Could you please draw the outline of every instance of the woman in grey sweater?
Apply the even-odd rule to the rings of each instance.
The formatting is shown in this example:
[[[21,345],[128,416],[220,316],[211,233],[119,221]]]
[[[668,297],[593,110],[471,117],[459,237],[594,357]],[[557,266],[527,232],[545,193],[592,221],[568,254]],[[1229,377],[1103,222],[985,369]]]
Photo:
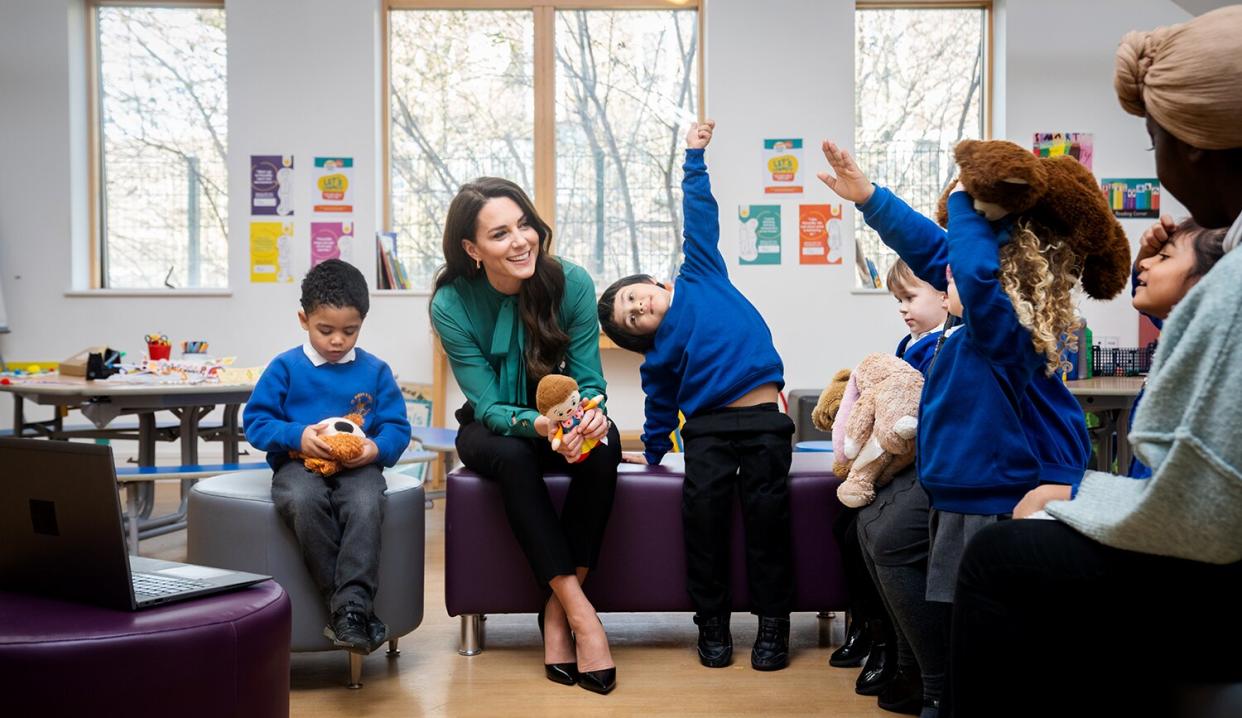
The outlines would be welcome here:
[[[1160,180],[1204,227],[1228,227],[1225,256],[1183,300],[1166,321],[1142,404],[1129,435],[1137,453],[1154,471],[1147,480],[1088,471],[1072,501],[1053,500],[1053,489],[1036,489],[1015,509],[1015,518],[1042,509],[1054,520],[1007,521],[981,532],[967,549],[959,573],[947,694],[943,705],[952,716],[1083,715],[1174,715],[1179,709],[1168,687],[1179,682],[1214,683],[1242,681],[1242,490],[1242,251],[1232,252],[1242,238],[1242,58],[1242,5],[1233,5],[1176,26],[1127,35],[1117,53],[1116,90],[1126,111],[1146,118]],[[1156,633],[1157,610],[1175,617],[1193,617],[1192,626],[1173,622],[1173,641]]]

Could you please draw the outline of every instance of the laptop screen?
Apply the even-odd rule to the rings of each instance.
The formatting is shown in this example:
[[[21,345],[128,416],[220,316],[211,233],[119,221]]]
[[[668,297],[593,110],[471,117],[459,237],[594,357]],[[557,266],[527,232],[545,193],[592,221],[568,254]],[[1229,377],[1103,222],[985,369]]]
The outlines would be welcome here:
[[[40,439],[0,439],[0,590],[51,596],[127,610],[134,606],[111,447]]]

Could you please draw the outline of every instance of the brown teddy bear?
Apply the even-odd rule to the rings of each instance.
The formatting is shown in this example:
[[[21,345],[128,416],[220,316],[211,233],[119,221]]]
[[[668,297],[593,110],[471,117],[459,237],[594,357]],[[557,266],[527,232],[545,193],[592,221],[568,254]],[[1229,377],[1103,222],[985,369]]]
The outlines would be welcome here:
[[[1130,273],[1130,248],[1124,231],[1112,214],[1095,178],[1090,171],[1071,156],[1042,158],[1011,142],[1000,140],[964,140],[955,147],[955,157],[959,170],[958,180],[973,200],[977,211],[993,222],[1007,216],[1024,222],[1046,247],[1063,241],[1077,258],[1077,273],[1087,294],[1096,299],[1111,299],[1128,284]],[[953,182],[938,201],[937,222],[947,228],[947,201]]]
[[[325,427],[325,431],[320,436],[330,448],[333,459],[322,459],[305,457],[299,452],[290,452],[291,458],[303,460],[307,470],[329,477],[340,471],[343,467],[342,462],[355,459],[363,453],[366,436],[362,429],[363,417],[358,414],[350,414],[343,417],[332,417],[324,420],[317,425]]]
[[[811,415],[812,421],[815,427],[824,432],[832,432],[834,419],[838,412],[850,375],[850,369],[840,369],[833,377],[829,384],[823,391]]]
[[[914,460],[919,404],[924,379],[922,373],[905,361],[892,355],[876,353],[869,355],[851,372],[832,427],[834,447],[834,473],[846,480],[838,487],[837,495],[843,505],[853,508],[865,506],[874,500],[876,488],[886,485],[896,473],[910,465]],[[842,375],[839,371],[834,380]]]

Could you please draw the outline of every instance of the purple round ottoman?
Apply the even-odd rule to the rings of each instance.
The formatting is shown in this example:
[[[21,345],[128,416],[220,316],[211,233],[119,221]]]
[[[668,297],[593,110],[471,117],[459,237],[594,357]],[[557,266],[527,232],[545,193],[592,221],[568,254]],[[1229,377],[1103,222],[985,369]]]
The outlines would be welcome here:
[[[244,717],[289,716],[289,648],[291,612],[288,597],[276,582],[266,581],[249,588],[135,612],[125,612],[22,594],[0,592],[0,683],[6,686],[3,713],[15,716],[68,716],[85,715]]]

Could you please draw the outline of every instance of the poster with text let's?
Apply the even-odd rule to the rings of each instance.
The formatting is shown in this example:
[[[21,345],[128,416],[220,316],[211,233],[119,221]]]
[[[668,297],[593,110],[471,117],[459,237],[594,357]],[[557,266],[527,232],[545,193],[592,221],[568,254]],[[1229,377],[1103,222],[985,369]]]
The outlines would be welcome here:
[[[255,283],[287,283],[293,281],[291,266],[292,241],[294,229],[292,224],[275,221],[256,221],[250,223],[250,282]]]
[[[292,216],[294,212],[293,189],[294,156],[270,155],[250,155],[251,216]]]
[[[740,265],[779,265],[781,261],[781,209],[779,205],[741,205],[738,212],[739,226],[739,243],[738,256]]]
[[[764,192],[769,194],[774,193],[802,193],[802,158],[803,144],[802,139],[765,139],[763,149],[764,175]]]
[[[352,157],[314,157],[313,164],[314,198],[313,211],[317,213],[349,213],[353,211],[353,192],[352,185],[354,162]]]
[[[841,249],[841,222],[843,211],[841,205],[823,205],[799,205],[799,263],[806,265],[840,265],[843,261]]]
[[[329,259],[339,259],[352,263],[353,235],[353,229],[352,222],[311,222],[311,268]]]

